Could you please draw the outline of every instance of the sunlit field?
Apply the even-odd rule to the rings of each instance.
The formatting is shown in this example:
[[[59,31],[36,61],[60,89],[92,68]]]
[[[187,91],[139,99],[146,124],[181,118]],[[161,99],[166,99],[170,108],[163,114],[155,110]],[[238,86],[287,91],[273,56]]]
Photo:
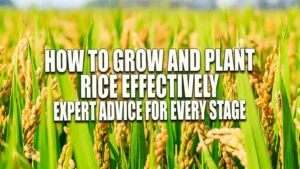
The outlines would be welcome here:
[[[176,9],[163,11],[155,9],[141,9],[113,10],[107,9],[71,11],[26,11],[7,9],[0,9],[0,168],[41,168],[71,168],[88,169],[99,168],[103,169],[110,168],[157,169],[189,168],[214,169],[218,168],[279,169],[298,169],[300,162],[300,85],[300,14],[297,8],[284,11],[258,11],[250,8],[245,10],[209,11],[199,11]],[[127,49],[152,48],[184,48],[198,48],[202,51],[206,48],[237,48],[256,48],[254,59],[254,71],[243,73],[222,73],[218,86],[217,99],[234,100],[243,99],[247,101],[246,121],[212,121],[208,118],[203,121],[171,121],[159,122],[155,121],[135,122],[102,122],[94,121],[75,123],[55,123],[53,119],[53,102],[58,100],[73,101],[80,99],[80,74],[69,73],[59,74],[47,74],[44,70],[44,49],[100,49],[105,48],[110,52],[117,48]],[[85,60],[85,68],[83,74],[91,74],[89,61]],[[115,74],[112,70],[106,74]],[[97,98],[97,102],[104,101]],[[168,104],[170,99],[166,97]]]

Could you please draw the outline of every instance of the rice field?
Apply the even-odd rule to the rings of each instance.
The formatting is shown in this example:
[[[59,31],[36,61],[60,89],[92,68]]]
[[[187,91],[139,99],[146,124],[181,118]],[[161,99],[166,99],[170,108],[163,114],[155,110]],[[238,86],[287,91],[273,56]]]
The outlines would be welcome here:
[[[7,9],[0,9],[0,168],[44,169],[49,168],[70,169],[77,168],[82,169],[105,168],[162,169],[185,168],[214,169],[218,168],[249,169],[299,169],[300,163],[300,56],[300,14],[297,8],[275,11],[259,11],[249,8],[244,10],[210,11],[197,11],[180,9],[168,10],[149,9],[115,10],[109,9],[70,11],[26,11]],[[235,100],[246,99],[247,121],[212,121],[208,119],[196,121],[134,122],[129,121],[108,123],[95,121],[83,122],[57,123],[53,122],[53,101],[76,101],[80,92],[80,74],[65,73],[61,74],[48,74],[44,72],[43,61],[44,49],[98,49],[105,48],[112,52],[117,48],[164,48],[198,48],[202,50],[206,48],[234,48],[237,47],[249,47],[257,49],[254,59],[254,71],[246,73],[222,73],[218,88],[217,99]],[[83,74],[90,74],[88,60],[85,60],[85,69]],[[167,96],[165,101],[171,101]]]

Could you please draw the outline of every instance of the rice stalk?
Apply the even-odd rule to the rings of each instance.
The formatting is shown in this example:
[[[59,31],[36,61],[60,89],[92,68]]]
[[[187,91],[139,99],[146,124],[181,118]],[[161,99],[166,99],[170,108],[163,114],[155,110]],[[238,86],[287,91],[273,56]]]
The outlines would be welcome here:
[[[154,149],[156,168],[160,169],[161,168],[167,168],[165,161],[166,155],[166,143],[168,139],[167,131],[164,124],[161,124],[160,132],[155,136],[154,147]],[[147,156],[147,160],[144,169],[150,169],[151,162],[150,158],[150,152]]]
[[[0,143],[3,139],[4,141],[4,134],[6,133],[4,133],[6,125],[7,125],[8,117],[8,116],[5,111],[5,107],[3,106],[1,107],[0,108]]]
[[[70,134],[69,128],[66,126],[65,125],[63,129],[67,136],[67,141],[65,145],[63,146],[62,151],[59,158],[58,163],[58,169],[75,169],[75,163],[73,159],[72,158],[72,146],[71,142],[72,140]]]
[[[2,72],[6,67],[6,64],[0,64],[0,76]]]
[[[192,163],[193,163],[194,158],[193,157],[192,147],[195,136],[196,138],[197,130],[197,124],[196,122],[192,122],[184,121],[181,125],[181,141],[179,154],[178,158],[179,162],[179,168],[190,168]]]
[[[3,80],[3,84],[0,89],[0,99],[1,97],[0,103],[4,105],[8,105],[9,100],[11,91],[11,86],[12,82],[11,79],[6,79],[8,80]]]
[[[26,61],[27,58],[25,53],[26,53],[28,46],[28,42],[27,38],[24,38],[20,40],[19,45],[19,49],[18,53],[19,59],[19,80],[22,85],[19,87],[21,87],[21,91],[24,95],[24,90],[27,90],[22,87],[24,86],[26,82],[26,78],[27,74],[26,73],[27,67],[31,69],[30,64],[28,66],[28,60]]]
[[[278,131],[279,129],[278,133],[280,141],[279,142],[279,150],[278,157],[279,167],[280,169],[282,165],[283,167],[283,148],[284,146],[283,139],[284,141],[283,136],[283,120],[282,115],[283,117],[282,106],[281,94],[280,92],[276,92],[275,99],[276,97],[276,108],[278,113],[277,115]]]
[[[247,156],[243,143],[244,137],[241,130],[238,128],[222,128],[220,129],[213,129],[209,131],[207,135],[207,139],[205,140],[205,144],[211,144],[213,140],[218,140],[223,145],[222,152],[226,152],[239,159],[242,165],[246,168],[247,168],[248,164]],[[202,149],[202,147],[200,143],[197,149]],[[226,168],[231,168],[233,167],[229,165],[226,165]],[[225,162],[226,160],[230,160],[232,159],[224,158]],[[236,168],[236,166],[235,166],[232,168]]]
[[[259,97],[255,100],[258,108],[260,108],[261,116],[261,123],[267,146],[268,146],[269,154],[272,155],[274,147],[274,133],[273,126],[275,121],[274,112],[274,111],[271,105],[271,98],[273,85],[275,76],[276,66],[276,57],[278,54],[278,50],[279,49],[275,48],[274,53],[268,56],[267,58],[267,62],[265,65],[265,70],[264,75],[262,80],[263,80],[259,85],[259,87],[257,91]]]
[[[96,124],[94,132],[94,152],[96,156],[96,159],[98,163],[100,169],[108,169],[109,167],[109,127],[109,123],[99,122],[101,123]]]

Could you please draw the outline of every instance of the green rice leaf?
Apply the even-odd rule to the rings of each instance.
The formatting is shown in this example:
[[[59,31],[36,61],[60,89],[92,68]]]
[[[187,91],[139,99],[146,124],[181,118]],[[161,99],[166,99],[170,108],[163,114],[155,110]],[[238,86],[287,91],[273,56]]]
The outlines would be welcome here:
[[[260,118],[254,100],[255,100],[252,91],[252,89],[249,83],[248,74],[246,73],[237,73],[237,78],[238,86],[237,84],[238,98],[241,100],[246,100],[246,115],[247,119],[243,122],[240,122],[241,127],[244,137],[245,148],[246,150],[248,162],[248,168],[256,168],[271,169],[271,163],[266,145],[265,146],[264,138],[260,122]]]
[[[297,146],[295,139],[295,128],[293,122],[292,114],[290,109],[289,104],[288,98],[283,80],[282,79],[280,85],[280,89],[282,100],[282,109],[283,117],[282,115],[283,125],[283,139],[285,140],[279,140],[282,141],[284,146],[283,149],[283,162],[284,168],[299,168],[298,163],[296,146]]]
[[[119,167],[119,163],[120,159],[119,158],[119,154],[116,142],[115,136],[113,132],[112,124],[110,124],[109,127],[109,143],[110,159],[110,166],[111,168],[115,168]],[[122,162],[123,164],[123,159]],[[125,161],[124,162],[126,165]]]
[[[146,150],[146,143],[144,131],[144,123],[141,121],[135,121],[132,123],[131,132],[130,143],[129,162],[129,168],[132,169],[137,169],[142,168],[145,166],[147,155],[145,150]],[[137,91],[136,100],[137,102],[139,99],[139,95]]]
[[[85,123],[76,123],[72,117],[72,121],[70,124],[70,131],[72,139],[72,145],[74,149],[74,151],[76,162],[77,167],[80,169],[88,168],[93,169],[97,168],[97,166],[94,154],[89,152],[93,152],[93,148],[91,136],[89,134],[89,129],[87,124]],[[63,74],[57,74],[58,83],[61,90],[62,97],[64,101],[77,101],[77,95],[75,89],[71,88],[72,84],[68,71]],[[55,44],[52,38],[51,37],[51,33],[49,30],[49,34],[50,44],[52,44],[52,49],[55,49]]]
[[[56,139],[52,138],[57,138],[55,125],[52,113],[53,111],[53,105],[52,92],[48,92],[47,95],[47,101],[46,105],[47,107],[47,111],[43,109],[42,112],[42,118],[47,120],[45,122],[45,120],[41,122],[41,129],[43,133],[44,134],[40,134],[42,138],[41,141],[43,142],[41,145],[41,157],[40,168],[48,168],[46,167],[52,168],[56,168],[57,166],[58,155],[57,154],[57,144]],[[47,90],[50,91],[52,90],[51,80],[51,76],[49,74],[47,81]]]

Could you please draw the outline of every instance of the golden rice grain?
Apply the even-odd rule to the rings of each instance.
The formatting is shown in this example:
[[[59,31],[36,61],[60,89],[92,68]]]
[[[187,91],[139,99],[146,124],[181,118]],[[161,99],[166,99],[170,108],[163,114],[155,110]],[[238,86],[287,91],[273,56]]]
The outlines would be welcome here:
[[[179,167],[182,168],[190,168],[192,163],[193,163],[193,158],[192,147],[194,139],[197,133],[197,123],[195,122],[190,122],[184,121],[181,126],[181,141],[180,150],[178,158],[179,162]]]
[[[255,100],[257,105],[260,109],[261,115],[261,123],[266,140],[266,143],[268,147],[269,153],[271,155],[272,155],[272,151],[274,147],[274,133],[273,126],[275,121],[274,112],[274,111],[270,104],[271,104],[271,97],[274,80],[275,76],[276,66],[276,57],[278,53],[277,49],[275,49],[273,54],[269,55],[267,58],[267,62],[265,66],[265,72],[263,76],[262,82],[261,82],[257,91],[259,97]]]
[[[209,144],[213,141],[218,139],[223,146],[223,148],[222,150],[226,152],[231,154],[239,159],[242,165],[246,168],[247,168],[248,164],[247,157],[243,143],[244,137],[241,130],[238,128],[223,128],[219,129],[213,129],[208,132],[207,137],[209,137],[205,140],[205,144]],[[231,166],[229,165],[227,166],[226,164],[226,168],[231,168]],[[228,159],[223,159],[226,160]]]
[[[0,108],[0,143],[4,138],[4,134],[6,133],[4,133],[6,125],[8,118],[5,111],[5,107],[3,106],[1,107]]]
[[[75,163],[72,158],[72,148],[71,139],[72,141],[70,134],[69,128],[66,126],[63,127],[64,131],[67,135],[67,141],[65,145],[63,146],[62,151],[59,158],[58,163],[58,169],[75,169]]]
[[[282,116],[283,118],[282,105],[281,94],[280,92],[276,92],[275,96],[276,100],[276,108],[278,113],[277,116],[278,129],[278,133],[280,141],[279,148],[279,155],[278,153],[279,159],[279,166],[283,166],[283,150],[284,144],[282,140],[284,140],[283,135],[283,121],[281,120],[283,120]]]
[[[154,145],[154,153],[156,165],[157,168],[167,168],[166,163],[165,165],[164,160],[166,157],[166,143],[168,139],[167,131],[165,127],[166,126],[162,124],[161,126],[160,133],[157,134],[155,138]],[[147,157],[146,165],[145,165],[144,169],[150,169],[150,154],[148,154]]]
[[[96,156],[96,159],[100,168],[103,169],[108,169],[109,167],[109,123],[106,123],[103,122],[96,124],[94,131],[94,152]]]

